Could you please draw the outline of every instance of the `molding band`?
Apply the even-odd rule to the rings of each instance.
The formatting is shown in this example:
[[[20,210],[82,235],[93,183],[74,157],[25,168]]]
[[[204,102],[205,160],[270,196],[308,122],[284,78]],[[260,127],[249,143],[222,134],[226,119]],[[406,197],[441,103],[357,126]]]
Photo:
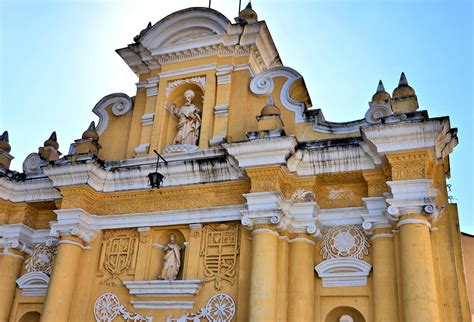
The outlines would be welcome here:
[[[71,244],[79,247],[84,250],[89,250],[92,248],[89,246],[85,246],[78,242],[66,239],[58,241],[58,245],[61,244]]]
[[[393,238],[394,235],[389,233],[380,233],[382,234],[377,234],[372,236],[371,239],[371,240],[379,238]]]
[[[397,228],[399,228],[403,225],[410,224],[421,224],[425,225],[429,228],[431,228],[431,224],[428,221],[420,219],[412,218],[408,218],[410,219],[404,219],[397,223]]]
[[[258,228],[260,229],[256,229],[252,231],[251,235],[253,236],[258,233],[269,233],[273,234],[278,237],[281,236],[275,231],[270,229],[262,228]]]
[[[314,245],[317,244],[313,241],[307,238],[301,237],[295,237],[297,238],[293,238],[289,240],[289,243],[302,242],[306,242],[312,244],[310,245]]]
[[[10,252],[7,250],[5,251],[0,253],[0,256],[11,256],[19,258],[22,260],[24,260],[26,259],[22,256],[21,255]]]

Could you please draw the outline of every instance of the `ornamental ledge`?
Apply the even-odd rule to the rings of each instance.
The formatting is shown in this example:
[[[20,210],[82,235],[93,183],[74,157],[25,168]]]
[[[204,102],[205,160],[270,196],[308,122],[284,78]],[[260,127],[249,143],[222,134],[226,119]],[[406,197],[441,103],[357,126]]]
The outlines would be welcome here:
[[[320,278],[322,279],[322,287],[342,287],[363,286],[367,286],[367,278],[372,267],[371,265],[362,260],[350,258],[335,258],[326,260],[315,266],[315,270]]]
[[[123,284],[128,288],[130,295],[134,295],[137,297],[167,296],[186,297],[193,296],[198,294],[203,284],[203,280],[148,280],[146,281],[123,281]]]
[[[46,296],[49,284],[49,277],[45,273],[37,271],[33,271],[25,274],[16,280],[16,283],[21,290],[23,296],[31,297],[42,296]]]

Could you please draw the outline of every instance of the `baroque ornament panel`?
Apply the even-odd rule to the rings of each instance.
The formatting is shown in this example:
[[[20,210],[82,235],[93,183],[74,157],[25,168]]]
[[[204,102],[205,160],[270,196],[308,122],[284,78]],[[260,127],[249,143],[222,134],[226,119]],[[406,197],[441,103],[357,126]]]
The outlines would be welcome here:
[[[27,273],[34,272],[42,272],[46,274],[46,275],[50,275],[53,267],[53,263],[55,254],[57,249],[55,246],[48,246],[45,244],[36,244],[33,250],[31,255],[25,262],[25,269]]]
[[[239,224],[224,224],[208,225],[203,228],[203,238],[201,244],[201,249],[200,254],[204,257],[205,277],[205,282],[214,281],[214,287],[217,291],[222,289],[222,282],[226,281],[233,285],[237,269],[237,259],[240,249],[240,243]]]
[[[326,231],[323,237],[320,253],[324,259],[343,258],[353,258],[362,260],[365,255],[368,255],[368,249],[370,245],[364,233],[357,227],[353,225],[345,225],[331,228]]]
[[[167,316],[166,322],[178,322],[195,321],[193,322],[201,321],[201,318],[206,318],[210,322],[230,322],[234,316],[236,311],[236,306],[234,301],[232,297],[226,294],[216,294],[209,299],[205,307],[200,309],[197,313],[187,313],[180,317],[176,319],[172,318],[172,316]]]

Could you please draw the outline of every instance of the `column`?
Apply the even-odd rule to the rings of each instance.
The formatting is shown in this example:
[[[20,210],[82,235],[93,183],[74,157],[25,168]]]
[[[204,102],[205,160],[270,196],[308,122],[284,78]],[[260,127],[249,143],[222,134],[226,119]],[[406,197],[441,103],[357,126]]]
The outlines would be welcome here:
[[[0,321],[5,322],[9,320],[11,310],[13,303],[16,287],[16,282],[21,272],[22,266],[24,259],[21,252],[17,251],[13,249],[4,249],[3,253],[0,253],[0,287],[2,300],[1,298],[0,303]]]
[[[297,321],[306,322],[314,321],[314,241],[309,237],[297,237],[290,240],[289,255],[289,272],[288,295],[288,321],[297,322]]]
[[[288,300],[288,275],[289,271],[288,264],[289,251],[288,236],[280,236],[278,242],[278,254],[277,277],[277,316],[276,321],[281,322],[287,322]]]
[[[373,230],[371,239],[373,259],[373,270],[374,300],[374,322],[398,321],[398,305],[396,267],[396,261],[394,239],[391,226],[386,228],[377,228]]]
[[[417,214],[410,214],[401,216],[397,226],[400,230],[401,271],[402,275],[402,293],[404,317],[406,322],[431,322],[440,320],[437,299],[437,295],[433,263],[430,233],[430,224],[428,220],[425,216]]]
[[[58,243],[58,251],[55,259],[45,303],[44,311],[42,317],[42,321],[48,322],[65,321],[69,321],[69,314],[72,304],[76,278],[80,264],[81,254],[84,248],[81,239],[73,236],[64,236]]]
[[[277,276],[278,254],[278,233],[272,229],[264,228],[255,228],[252,233],[252,266],[250,284],[249,313],[249,321],[253,322],[272,321],[276,321],[277,303]]]

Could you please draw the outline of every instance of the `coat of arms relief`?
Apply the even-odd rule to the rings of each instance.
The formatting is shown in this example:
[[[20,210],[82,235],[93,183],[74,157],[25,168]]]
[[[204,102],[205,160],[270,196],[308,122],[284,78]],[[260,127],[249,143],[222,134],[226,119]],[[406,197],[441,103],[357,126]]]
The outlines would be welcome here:
[[[233,285],[235,279],[237,268],[237,260],[240,250],[240,239],[239,224],[234,224],[226,224],[206,225],[203,229],[203,238],[201,242],[201,254],[204,258],[204,272],[205,282],[214,281],[214,289],[221,291],[223,280]]]
[[[118,284],[121,280],[119,276],[126,273],[130,275],[134,275],[138,250],[139,236],[137,229],[118,229],[104,231],[100,261],[99,272],[106,275],[104,279],[100,282],[113,286]]]

